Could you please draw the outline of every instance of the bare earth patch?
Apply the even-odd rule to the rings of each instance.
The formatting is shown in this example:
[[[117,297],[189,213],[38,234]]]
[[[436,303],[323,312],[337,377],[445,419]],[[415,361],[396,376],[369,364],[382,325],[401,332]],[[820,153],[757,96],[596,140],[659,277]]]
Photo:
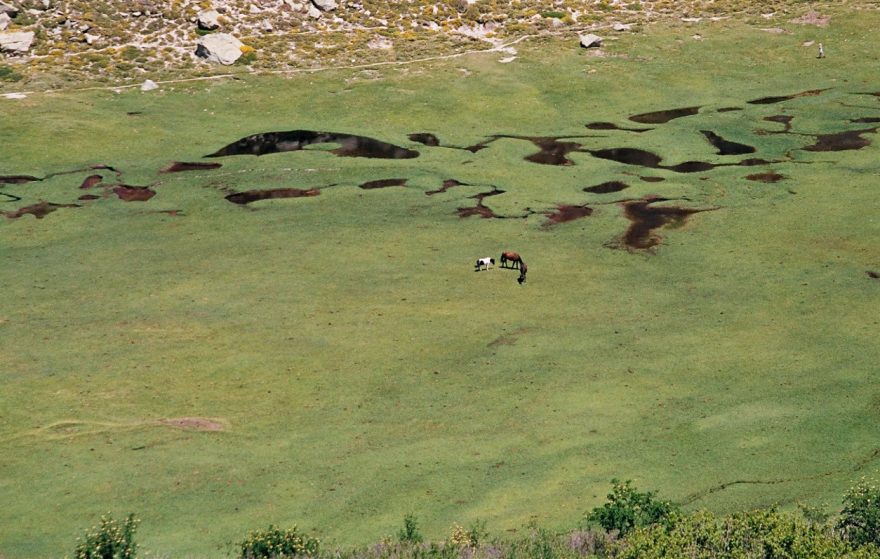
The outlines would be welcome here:
[[[791,20],[791,22],[796,24],[813,25],[820,27],[827,27],[831,18],[828,16],[823,16],[817,12],[811,10],[803,16]]]
[[[180,418],[171,418],[159,420],[161,424],[184,429],[191,429],[203,431],[219,431],[223,430],[227,427],[218,420],[199,417],[184,417]]]

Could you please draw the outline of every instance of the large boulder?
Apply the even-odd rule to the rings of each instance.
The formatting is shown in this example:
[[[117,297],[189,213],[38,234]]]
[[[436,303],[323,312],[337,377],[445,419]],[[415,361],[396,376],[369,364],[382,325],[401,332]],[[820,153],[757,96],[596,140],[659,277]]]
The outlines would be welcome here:
[[[215,30],[220,27],[219,18],[219,12],[214,9],[201,10],[197,15],[197,20],[198,28],[204,30]]]
[[[0,14],[7,14],[11,18],[15,18],[18,13],[18,9],[11,5],[4,2],[0,1]]]
[[[313,5],[322,11],[329,11],[337,9],[337,4],[336,0],[311,0]]]
[[[243,54],[241,48],[245,45],[232,35],[225,33],[216,33],[201,37],[198,41],[197,48],[195,52],[196,56],[207,59],[210,62],[214,62],[226,65],[231,65]]]
[[[25,53],[29,50],[34,38],[34,32],[0,32],[0,51],[16,53]]]
[[[585,48],[589,48],[600,47],[602,42],[602,38],[594,34],[581,34],[579,37],[581,47]]]
[[[7,29],[11,21],[10,16],[6,13],[0,12],[0,31],[3,31]]]

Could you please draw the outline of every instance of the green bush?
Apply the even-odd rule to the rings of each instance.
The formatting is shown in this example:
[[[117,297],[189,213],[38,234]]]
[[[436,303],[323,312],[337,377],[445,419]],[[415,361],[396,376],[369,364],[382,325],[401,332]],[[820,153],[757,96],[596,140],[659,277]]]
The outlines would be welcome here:
[[[774,509],[768,509],[736,514],[719,520],[709,512],[700,512],[688,515],[675,515],[667,525],[659,524],[636,529],[620,542],[615,559],[651,559],[670,558],[713,559],[717,558],[742,559],[834,559],[877,558],[876,549],[862,548],[853,552],[848,544],[833,532],[828,525],[811,523],[790,513],[781,513]]]
[[[314,556],[318,554],[319,540],[299,534],[295,525],[292,529],[283,530],[270,525],[268,529],[251,531],[240,545],[240,559],[268,558],[277,559],[290,558],[298,556]]]
[[[402,543],[418,543],[422,542],[423,538],[418,528],[417,518],[413,514],[409,513],[404,516],[404,525],[398,533],[398,540]]]
[[[137,545],[134,541],[134,535],[139,521],[131,513],[124,522],[119,522],[108,515],[102,516],[100,520],[100,525],[94,527],[81,538],[74,555],[75,559],[133,559],[136,555]]]
[[[880,546],[880,488],[874,483],[863,479],[848,490],[843,499],[844,505],[837,526],[845,538],[856,546],[872,543]]]
[[[635,528],[666,522],[677,511],[677,507],[670,502],[661,500],[655,498],[656,492],[638,492],[632,485],[631,479],[622,483],[617,479],[612,479],[613,488],[611,493],[607,496],[608,502],[602,506],[593,509],[587,516],[587,522],[596,523],[607,531],[617,530],[621,537]]]
[[[0,81],[16,82],[21,80],[23,78],[22,74],[15,71],[12,67],[4,65],[0,65]]]

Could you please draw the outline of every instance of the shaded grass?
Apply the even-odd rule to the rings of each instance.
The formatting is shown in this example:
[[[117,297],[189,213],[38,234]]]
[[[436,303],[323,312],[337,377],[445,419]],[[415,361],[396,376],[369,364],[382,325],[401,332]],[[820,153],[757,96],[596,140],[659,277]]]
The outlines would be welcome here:
[[[800,500],[831,508],[854,476],[875,471],[876,369],[876,288],[863,271],[877,264],[875,201],[876,144],[857,152],[791,153],[792,160],[769,166],[790,178],[773,185],[743,179],[757,168],[723,167],[695,176],[629,166],[574,153],[574,167],[548,167],[521,161],[538,149],[527,141],[503,139],[476,153],[413,145],[407,133],[434,131],[445,145],[471,145],[493,134],[599,136],[582,140],[587,147],[636,147],[659,152],[669,164],[692,159],[725,162],[697,131],[706,127],[775,157],[813,142],[809,137],[753,135],[754,127],[780,129],[762,117],[783,112],[795,115],[794,131],[813,134],[848,129],[845,117],[874,113],[840,103],[877,104],[853,92],[880,89],[862,62],[873,55],[863,35],[877,19],[867,14],[821,32],[835,48],[834,63],[819,66],[800,42],[816,36],[816,28],[791,27],[792,35],[773,36],[732,21],[700,25],[704,41],[691,40],[692,26],[650,28],[645,35],[622,37],[606,50],[628,56],[596,58],[557,40],[522,46],[517,63],[501,65],[490,55],[382,71],[380,79],[345,81],[350,72],[169,87],[156,94],[95,92],[37,96],[0,106],[0,136],[18,138],[15,149],[0,152],[0,174],[47,174],[101,162],[120,168],[126,184],[154,184],[158,195],[146,204],[105,199],[36,220],[30,216],[1,222],[3,374],[1,397],[0,552],[17,558],[64,554],[82,527],[107,510],[137,513],[144,520],[138,539],[154,554],[221,556],[248,528],[293,522],[343,544],[365,542],[394,529],[404,512],[417,511],[430,538],[481,517],[496,532],[532,521],[566,527],[602,499],[611,477],[627,478],[717,512]],[[319,149],[260,157],[222,158],[222,169],[160,176],[157,170],[172,160],[193,161],[249,133],[300,128],[361,134],[420,150],[418,159],[394,161],[336,157]],[[696,215],[683,227],[666,231],[655,255],[607,248],[629,225],[613,200],[655,193],[718,209]],[[629,115],[695,104],[702,112],[641,135],[586,130],[587,121],[626,123]],[[84,173],[2,188],[30,200],[75,201]],[[235,205],[222,200],[227,190],[322,187],[318,197]],[[474,258],[514,248],[529,261],[529,281],[520,287],[511,271],[472,272]],[[501,214],[537,213],[524,220],[458,219],[454,213],[490,184],[507,191],[484,202]],[[548,229],[541,213],[560,203],[595,204],[594,216]],[[156,420],[181,417],[221,418],[229,428],[216,432],[173,428]],[[831,86],[825,94],[769,106],[745,106],[746,100]],[[619,195],[590,195],[582,187],[622,179],[632,186]],[[390,177],[408,178],[408,187],[362,191],[358,183]],[[740,484],[712,493],[709,489],[736,480],[791,480],[776,484]],[[470,184],[425,197],[449,177]],[[714,108],[743,105],[744,112],[713,113]],[[642,174],[665,176],[663,183],[640,182]]]

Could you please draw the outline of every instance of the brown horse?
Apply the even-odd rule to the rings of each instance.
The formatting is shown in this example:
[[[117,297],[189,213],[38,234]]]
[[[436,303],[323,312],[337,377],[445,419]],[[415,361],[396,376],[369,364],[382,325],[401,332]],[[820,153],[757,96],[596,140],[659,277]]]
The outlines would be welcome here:
[[[515,269],[520,267],[523,262],[521,257],[517,252],[503,252],[500,258],[501,267],[509,267]],[[507,266],[508,261],[509,262],[513,263],[509,266]]]
[[[517,280],[521,286],[526,280],[526,275],[528,267],[524,261],[520,260],[520,274]]]

